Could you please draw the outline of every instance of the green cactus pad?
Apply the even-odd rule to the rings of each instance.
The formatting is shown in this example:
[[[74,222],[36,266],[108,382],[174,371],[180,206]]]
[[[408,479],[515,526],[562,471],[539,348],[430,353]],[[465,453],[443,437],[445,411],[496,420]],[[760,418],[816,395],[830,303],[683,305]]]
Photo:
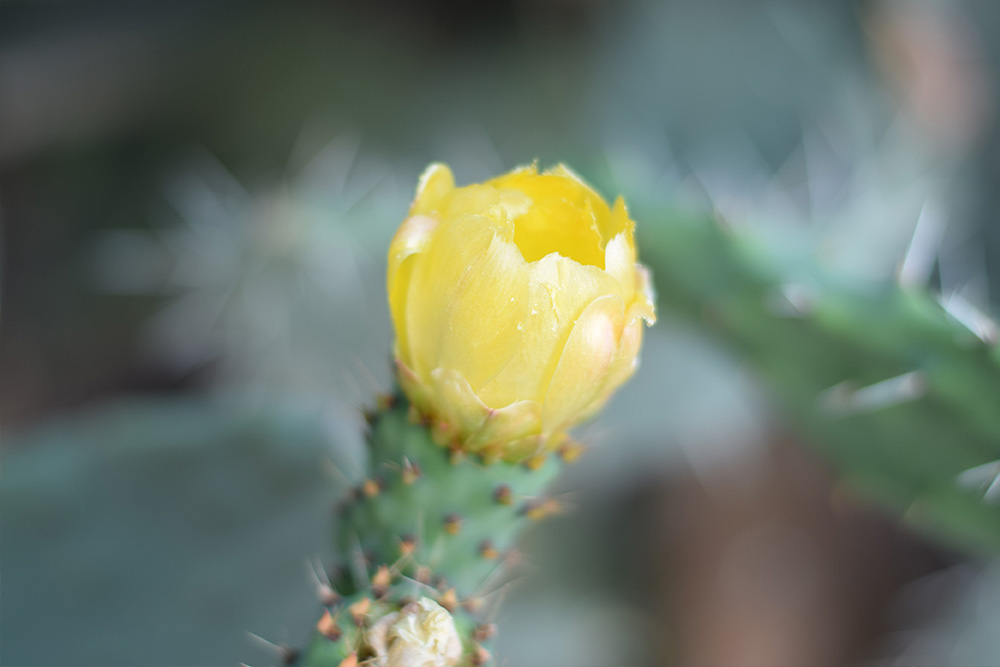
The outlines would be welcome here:
[[[1000,468],[1000,353],[990,337],[962,323],[922,290],[906,289],[892,283],[855,283],[821,270],[814,258],[782,257],[708,218],[661,211],[647,219],[659,218],[663,224],[644,226],[643,260],[652,268],[663,315],[679,316],[713,332],[753,365],[768,384],[792,424],[837,465],[849,484],[883,501],[925,532],[977,550],[1000,550],[1000,497],[993,497]]]
[[[543,491],[561,466],[557,456],[548,456],[536,470],[524,464],[495,463],[488,466],[475,457],[458,454],[434,443],[426,426],[411,419],[409,405],[401,395],[393,398],[392,406],[373,415],[370,438],[372,480],[379,488],[369,495],[363,486],[345,506],[338,532],[340,553],[350,553],[359,547],[378,563],[392,563],[401,557],[401,545],[407,540],[415,541],[413,575],[417,565],[425,566],[464,596],[476,594],[499,566],[498,557],[510,549],[520,529],[530,521],[529,510],[543,501]]]
[[[337,620],[338,632],[323,634],[323,620],[309,648],[295,662],[308,667],[338,666],[361,648],[360,659],[364,654],[363,628],[371,622],[424,595],[451,609],[466,652],[465,664],[484,664],[483,613],[502,584],[507,563],[520,530],[552,509],[552,503],[542,493],[562,465],[555,453],[524,464],[492,463],[436,445],[427,426],[414,417],[405,396],[398,394],[384,400],[380,408],[369,415],[369,477],[339,506],[335,546],[343,558],[333,587],[345,597],[327,603],[325,613]],[[370,599],[370,609],[359,625],[350,612],[351,605]],[[376,580],[380,567],[391,580],[389,587]]]

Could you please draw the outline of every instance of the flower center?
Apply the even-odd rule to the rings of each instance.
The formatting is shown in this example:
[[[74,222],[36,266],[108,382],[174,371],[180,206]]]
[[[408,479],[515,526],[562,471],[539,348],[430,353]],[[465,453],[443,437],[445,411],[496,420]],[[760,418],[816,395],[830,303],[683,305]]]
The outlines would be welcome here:
[[[606,204],[578,183],[561,176],[551,175],[532,175],[521,178],[514,189],[500,189],[502,204],[508,215],[515,222],[514,241],[526,261],[534,262],[554,252],[583,264],[604,268],[604,247],[608,239],[602,238],[601,229],[607,228],[610,212]]]

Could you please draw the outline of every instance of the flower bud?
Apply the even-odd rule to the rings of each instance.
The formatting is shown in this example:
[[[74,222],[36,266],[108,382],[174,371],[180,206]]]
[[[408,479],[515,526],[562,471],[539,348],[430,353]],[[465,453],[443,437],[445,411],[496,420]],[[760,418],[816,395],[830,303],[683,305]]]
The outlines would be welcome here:
[[[368,632],[368,641],[375,655],[377,667],[452,667],[458,663],[462,653],[462,645],[451,614],[431,599],[424,597],[418,601],[407,605],[401,611],[388,614],[373,625]]]
[[[437,440],[491,458],[519,461],[559,444],[566,430],[596,412],[636,368],[643,324],[655,321],[654,300],[647,270],[636,261],[632,222],[621,197],[610,208],[595,191],[562,164],[541,174],[533,164],[486,182],[456,189],[449,167],[435,163],[422,175],[410,213],[394,237],[388,257],[388,298],[396,333],[395,352],[399,382],[412,403],[432,423]]]

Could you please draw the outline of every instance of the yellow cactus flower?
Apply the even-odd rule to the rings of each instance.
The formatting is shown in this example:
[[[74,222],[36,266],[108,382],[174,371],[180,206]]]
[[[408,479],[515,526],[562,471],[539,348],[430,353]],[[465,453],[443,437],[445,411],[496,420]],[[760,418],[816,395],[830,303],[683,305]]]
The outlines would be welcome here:
[[[611,207],[581,179],[562,164],[542,173],[532,164],[483,183],[456,188],[450,169],[435,163],[422,174],[410,212],[391,242],[388,260],[388,295],[396,336],[395,351],[399,383],[415,407],[431,422],[437,440],[492,459],[522,460],[561,442],[566,430],[596,412],[636,368],[643,325],[655,322],[654,301],[648,271],[636,261],[632,222],[620,196]]]

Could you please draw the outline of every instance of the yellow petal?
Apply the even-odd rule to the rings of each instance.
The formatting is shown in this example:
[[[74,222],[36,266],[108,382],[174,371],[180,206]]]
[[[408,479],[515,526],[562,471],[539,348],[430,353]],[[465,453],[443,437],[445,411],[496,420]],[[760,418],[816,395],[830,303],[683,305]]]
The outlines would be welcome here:
[[[510,208],[515,226],[515,241],[527,261],[536,261],[553,252],[558,252],[579,262],[603,268],[604,264],[602,249],[609,238],[602,238],[601,230],[608,226],[611,217],[609,209],[600,196],[563,166],[539,175],[535,166],[521,168],[486,183],[495,188],[504,200],[519,203],[517,209]],[[522,205],[525,200],[530,201],[530,206]]]
[[[389,284],[389,297],[390,313],[396,334],[395,346],[396,358],[408,365],[413,365],[407,317],[407,306],[412,284],[412,274],[419,256],[415,254],[407,257],[398,268]]]
[[[619,195],[616,199],[612,208],[608,228],[605,233],[607,238],[612,238],[620,234],[624,234],[632,247],[634,255],[634,230],[635,224],[629,216],[626,204],[623,198]]]
[[[443,367],[459,369],[474,387],[481,386],[495,376],[512,356],[521,342],[521,333],[528,315],[529,275],[527,266],[518,249],[495,235],[486,252],[473,260],[455,291],[448,312],[441,315],[445,322],[438,362]]]
[[[593,187],[574,171],[564,164],[560,164],[544,172],[548,174],[557,175],[561,177],[574,180],[584,189],[586,198],[594,212],[595,220],[602,239],[602,246],[618,234],[625,233],[631,244],[634,224],[629,217],[625,201],[621,196],[617,197],[612,208],[608,208],[603,198]]]
[[[508,362],[493,379],[475,390],[486,404],[495,407],[502,407],[519,400],[534,400],[542,402],[562,350],[578,317],[589,304],[599,297],[610,294],[620,295],[620,286],[610,275],[596,267],[581,265],[556,253],[529,265],[529,306],[521,337],[521,342]]]
[[[476,259],[488,251],[495,234],[494,225],[489,218],[482,216],[466,216],[437,227],[425,253],[421,253],[413,269],[406,305],[406,329],[412,368],[418,376],[428,380],[430,371],[439,366],[438,362],[446,316],[456,297],[458,289],[470,267],[476,263]]]
[[[637,369],[639,361],[638,357],[643,335],[642,309],[635,304],[626,312],[624,329],[615,356],[608,370],[606,379],[593,400],[586,408],[582,409],[577,422],[586,420],[598,411],[607,401],[616,389],[622,385]]]
[[[490,219],[494,222],[495,230],[506,240],[513,240],[513,225],[508,220],[505,214],[500,195],[495,188],[484,185],[471,185],[452,191],[441,214],[449,221],[455,220],[470,216],[479,216]]]
[[[582,409],[591,403],[599,394],[618,349],[623,327],[624,303],[620,297],[609,295],[594,300],[580,316],[567,341],[547,391],[543,406],[543,433],[552,433],[563,427]]]
[[[388,256],[388,262],[387,283],[391,292],[395,275],[403,261],[411,255],[425,250],[439,221],[435,218],[424,215],[415,215],[405,219],[391,241]]]
[[[454,190],[454,178],[451,171],[446,165],[439,163],[433,163],[423,172],[418,183],[416,194],[410,209],[410,215],[427,215],[440,209],[450,193]]]
[[[603,393],[609,394],[626,381],[635,372],[639,361],[638,357],[643,335],[643,325],[644,309],[634,304],[626,314],[624,326],[616,355],[608,374],[605,386],[602,389]]]
[[[412,273],[419,254],[425,250],[438,224],[437,219],[426,216],[419,215],[407,218],[395,235],[391,243],[388,258],[387,282],[390,310],[396,333],[397,356],[401,357],[407,364],[412,363],[406,320],[406,306],[410,290]]]

